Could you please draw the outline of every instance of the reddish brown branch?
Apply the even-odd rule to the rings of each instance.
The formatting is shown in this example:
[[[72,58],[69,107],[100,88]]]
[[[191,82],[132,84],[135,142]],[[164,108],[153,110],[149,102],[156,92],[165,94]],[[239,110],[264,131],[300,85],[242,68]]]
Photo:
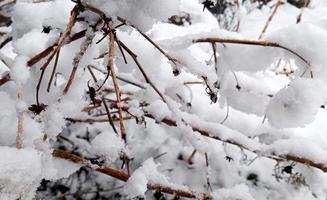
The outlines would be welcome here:
[[[251,40],[235,39],[230,39],[211,37],[213,38],[205,38],[193,40],[194,43],[222,43],[237,44],[250,45],[267,47],[271,47],[280,48],[285,50],[291,53],[300,59],[304,62],[309,66],[310,66],[310,62],[308,61],[303,57],[299,54],[293,50],[292,50],[287,47],[286,47],[274,42],[264,41]]]
[[[96,164],[91,165],[91,162],[82,157],[73,154],[65,151],[55,150],[54,150],[52,154],[54,157],[63,159],[89,167],[96,170],[97,171],[110,176],[119,180],[126,182],[129,178],[130,176],[124,172],[119,170],[114,169],[109,167],[105,167],[100,165],[94,165]],[[208,200],[212,198],[203,193],[198,193],[193,191],[176,189],[167,186],[163,186],[158,184],[147,184],[147,188],[151,190],[159,191],[165,193],[187,198],[195,198],[204,200]]]

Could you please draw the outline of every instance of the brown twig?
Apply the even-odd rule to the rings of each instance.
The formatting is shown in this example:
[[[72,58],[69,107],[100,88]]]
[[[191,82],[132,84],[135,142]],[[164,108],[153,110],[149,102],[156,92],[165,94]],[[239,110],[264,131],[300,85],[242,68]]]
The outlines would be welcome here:
[[[111,116],[111,114],[109,108],[106,103],[104,97],[102,97],[102,101],[106,111],[109,123],[116,134],[118,135],[118,131],[117,131],[113,122],[113,120]]]
[[[305,8],[308,7],[308,6],[310,2],[310,0],[304,0],[304,4],[299,15],[298,15],[296,23],[297,23],[297,24],[301,22],[303,13]]]
[[[48,83],[47,92],[50,92],[50,90],[54,76],[56,71],[59,58],[60,52],[60,48],[56,54],[56,56],[54,66],[51,74],[50,79]]]
[[[54,150],[52,154],[54,157],[63,159],[89,167],[97,171],[110,176],[119,180],[126,182],[130,177],[129,175],[122,171],[100,165],[93,164],[93,165],[89,164],[92,163],[88,160],[84,158],[73,154],[69,152],[57,150]],[[189,190],[174,189],[174,188],[167,186],[163,186],[159,184],[147,184],[147,188],[150,190],[160,191],[161,192],[174,195],[181,197],[188,198],[194,198],[203,200],[207,200],[211,199],[209,196],[203,193],[200,193]]]
[[[282,6],[282,0],[278,0],[278,1],[275,6],[273,11],[266,22],[264,27],[258,39],[261,39],[263,36],[267,29],[270,24],[270,23],[277,12],[277,11],[280,6],[281,4]]]
[[[209,163],[208,154],[209,153],[205,152],[205,157],[206,171],[206,178],[208,189],[211,193],[213,191],[212,188],[210,180],[209,167]]]
[[[187,163],[190,165],[194,164],[193,163],[193,159],[197,151],[195,148],[187,160]]]
[[[111,71],[111,75],[115,90],[117,101],[119,105],[118,106],[118,111],[120,122],[120,131],[122,139],[127,143],[126,132],[123,119],[121,104],[121,95],[119,87],[117,80],[114,66],[115,46],[115,38],[114,34],[112,30],[112,21],[110,21],[108,22],[109,42],[109,59],[107,69],[108,67],[108,75]]]

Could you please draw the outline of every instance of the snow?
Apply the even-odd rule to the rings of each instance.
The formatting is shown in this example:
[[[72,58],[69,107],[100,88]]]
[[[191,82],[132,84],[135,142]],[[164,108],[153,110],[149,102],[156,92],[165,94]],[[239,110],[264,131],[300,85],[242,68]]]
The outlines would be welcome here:
[[[92,140],[91,144],[94,151],[96,155],[104,156],[107,162],[111,163],[117,160],[120,156],[124,149],[124,144],[122,140],[113,132],[106,131],[98,135]]]
[[[41,155],[36,151],[32,149],[25,149],[19,150],[14,148],[6,147],[0,147],[0,150],[2,157],[0,160],[0,184],[2,191],[0,192],[6,193],[10,195],[15,198],[22,198],[28,200],[33,198],[37,187],[41,178],[42,172]]]
[[[266,113],[268,121],[274,126],[278,128],[288,128],[293,127],[304,126],[314,120],[320,106],[323,105],[327,98],[326,94],[326,90],[323,83],[321,81],[303,78],[299,78],[291,82],[289,86],[285,87],[273,96],[269,103]]]
[[[12,80],[0,86],[0,199],[29,199],[38,198],[35,193],[42,179],[69,185],[70,191],[63,195],[75,195],[71,189],[80,181],[88,190],[79,189],[79,193],[89,193],[81,199],[94,199],[91,193],[99,192],[106,199],[113,198],[114,193],[121,195],[123,199],[141,197],[152,200],[153,192],[147,192],[147,184],[158,184],[162,186],[211,194],[214,199],[242,199],[246,200],[263,199],[326,199],[327,175],[316,167],[327,166],[326,129],[327,75],[326,65],[327,39],[326,0],[312,0],[307,8],[303,9],[302,21],[296,25],[296,19],[301,10],[286,1],[279,7],[261,40],[279,44],[288,49],[238,44],[216,44],[217,66],[210,43],[192,43],[196,39],[211,37],[231,39],[257,40],[277,1],[273,0],[259,8],[257,3],[240,0],[234,19],[228,19],[227,15],[221,16],[223,20],[236,22],[240,19],[238,32],[224,30],[221,23],[197,0],[92,0],[85,1],[112,17],[115,26],[120,24],[118,16],[127,19],[127,25],[116,28],[115,34],[135,55],[148,77],[164,97],[165,102],[145,79],[132,58],[124,49],[127,65],[116,42],[114,65],[117,76],[129,81],[118,80],[123,102],[117,105],[128,107],[128,112],[123,112],[127,138],[126,144],[121,138],[120,131],[116,135],[108,122],[99,123],[70,122],[67,118],[86,119],[108,119],[103,105],[95,105],[90,99],[88,84],[96,89],[95,102],[99,102],[101,96],[105,97],[108,105],[113,102],[117,103],[115,93],[105,91],[114,87],[110,76],[101,90],[99,86],[106,78],[108,55],[98,59],[99,55],[108,51],[108,37],[97,44],[104,34],[103,23],[96,27],[91,27],[100,17],[90,11],[80,12],[78,20],[72,30],[72,34],[87,29],[86,36],[61,47],[56,73],[50,92],[46,90],[54,64],[54,60],[47,66],[39,92],[40,103],[45,104],[45,110],[38,114],[28,110],[31,105],[35,106],[36,86],[40,76],[40,68],[47,58],[41,60],[33,66],[27,66],[27,61],[57,41],[66,28],[74,2],[61,0],[34,3],[30,0],[23,0],[16,3],[12,12],[13,22],[10,27],[0,29],[14,39],[0,50],[0,78],[8,74]],[[123,187],[114,192],[103,192],[123,184],[99,173],[90,173],[80,179],[81,173],[75,173],[82,165],[51,157],[53,149],[62,149],[103,165],[126,172],[126,165],[122,166],[121,154],[126,154],[130,159],[130,177]],[[320,164],[311,166],[289,161],[276,162],[271,156],[279,158],[287,155],[296,156]],[[15,148],[19,112],[23,112],[23,149]],[[176,14],[189,14],[191,23],[180,26],[168,22],[168,18]],[[139,33],[138,29],[145,33],[170,56],[179,60],[175,65]],[[79,62],[74,80],[68,93],[63,95],[63,91],[75,62]],[[117,110],[113,105],[110,109],[116,129],[120,130]],[[291,181],[299,176],[304,177],[306,183],[300,186]],[[283,166],[294,165],[292,175],[283,171]],[[52,186],[48,185],[48,191],[37,191],[42,197],[47,198]],[[43,26],[52,26],[49,33],[42,32]],[[209,177],[213,191],[208,192],[207,177]],[[193,164],[187,162],[195,149]],[[96,77],[96,81],[87,68],[89,64]],[[213,102],[209,95],[217,95],[217,102]],[[206,166],[205,152],[208,156],[210,166]],[[172,72],[177,69],[181,72],[177,77]],[[274,174],[278,166],[282,174]],[[282,176],[281,180],[275,180],[277,175]],[[51,198],[59,198],[55,193]],[[127,82],[136,83],[139,87]],[[145,116],[150,114],[154,119]]]

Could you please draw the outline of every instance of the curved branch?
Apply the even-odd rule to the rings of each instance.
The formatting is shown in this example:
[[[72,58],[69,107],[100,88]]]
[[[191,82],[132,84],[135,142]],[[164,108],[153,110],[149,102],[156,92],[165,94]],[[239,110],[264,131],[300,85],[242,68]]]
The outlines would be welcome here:
[[[193,40],[193,43],[222,43],[237,44],[250,45],[267,47],[271,47],[280,48],[285,50],[291,53],[300,59],[309,66],[310,66],[310,62],[307,60],[302,56],[293,50],[289,48],[274,42],[253,40],[234,39],[228,39],[215,37],[211,37],[209,38],[204,38]]]

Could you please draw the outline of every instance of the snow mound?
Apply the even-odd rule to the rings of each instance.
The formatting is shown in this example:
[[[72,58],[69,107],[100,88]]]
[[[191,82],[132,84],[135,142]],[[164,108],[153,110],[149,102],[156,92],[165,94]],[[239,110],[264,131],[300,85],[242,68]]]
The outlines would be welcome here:
[[[268,120],[270,124],[277,128],[283,128],[302,127],[308,124],[314,120],[319,108],[325,101],[327,97],[327,93],[325,85],[320,81],[302,78],[299,78],[290,83],[290,85],[282,89],[277,93],[273,97],[270,101],[267,107],[266,114]]]

